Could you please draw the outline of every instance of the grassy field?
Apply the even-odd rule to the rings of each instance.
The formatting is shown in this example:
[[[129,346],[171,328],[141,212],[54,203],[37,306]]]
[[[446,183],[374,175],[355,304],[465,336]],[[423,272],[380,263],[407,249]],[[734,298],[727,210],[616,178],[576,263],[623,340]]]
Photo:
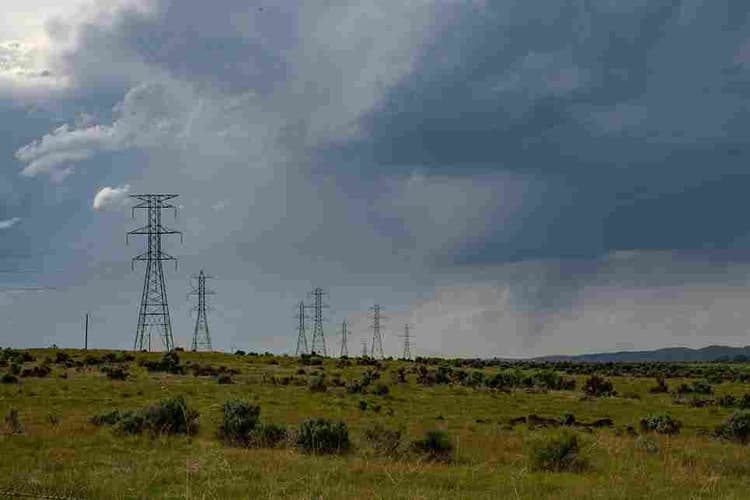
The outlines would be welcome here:
[[[138,361],[160,359],[160,353],[138,353],[133,361],[76,366],[86,358],[104,355],[106,351],[65,351],[72,360],[56,364],[57,350],[29,350],[36,360],[24,362],[21,369],[46,364],[52,371],[44,377],[19,376],[18,382],[0,384],[0,417],[17,408],[20,427],[10,420],[0,423],[0,490],[86,498],[302,498],[347,499],[356,498],[493,499],[598,498],[603,499],[666,498],[750,498],[750,453],[748,446],[714,438],[711,433],[733,410],[715,403],[724,394],[740,397],[749,391],[746,383],[727,381],[713,384],[711,402],[704,407],[676,403],[674,393],[650,394],[655,378],[609,376],[618,396],[584,398],[581,390],[587,375],[567,374],[577,382],[573,390],[516,389],[504,391],[455,383],[427,385],[417,382],[416,363],[385,360],[380,367],[339,364],[337,359],[325,359],[321,366],[303,366],[298,358],[179,352],[181,362],[235,369],[231,384],[218,384],[217,377],[147,371]],[[237,397],[261,405],[260,419],[294,428],[312,416],[343,420],[348,426],[352,448],[342,455],[310,455],[288,445],[270,449],[225,447],[217,437],[224,402]],[[200,413],[198,433],[192,436],[121,436],[108,426],[95,426],[89,418],[116,409],[135,409],[181,394]],[[530,415],[558,419],[564,412],[573,412],[580,423],[609,418],[615,426],[601,429],[574,428],[588,465],[580,472],[539,471],[530,466],[530,453],[538,440],[560,433],[560,429],[508,424],[510,419]],[[409,450],[409,443],[436,429],[445,430],[454,450],[449,461],[431,461]],[[365,438],[365,431],[380,423],[388,428],[403,428],[403,453],[383,457]],[[639,429],[639,419],[651,413],[666,411],[683,424],[679,435],[647,434]],[[369,385],[365,394],[349,392],[343,384],[361,378],[367,370],[377,371],[390,393],[379,397]],[[102,367],[125,366],[130,375],[125,381],[109,379]],[[326,391],[311,392],[307,382],[323,371]],[[691,379],[667,379],[670,390]],[[500,368],[488,367],[477,370],[490,377]],[[398,382],[397,369],[405,368],[406,382]],[[11,372],[11,364],[0,365],[0,374]]]

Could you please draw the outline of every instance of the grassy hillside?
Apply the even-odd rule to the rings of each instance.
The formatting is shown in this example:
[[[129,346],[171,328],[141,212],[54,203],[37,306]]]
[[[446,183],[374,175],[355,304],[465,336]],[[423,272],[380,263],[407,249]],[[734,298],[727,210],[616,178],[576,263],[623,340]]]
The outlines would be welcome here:
[[[606,374],[618,395],[584,398],[582,388],[594,368],[568,366],[561,380],[575,379],[575,387],[557,391],[546,388],[551,366],[520,364],[515,372],[504,366],[461,366],[457,363],[389,361],[364,365],[332,359],[303,361],[298,358],[179,352],[184,374],[149,371],[142,363],[161,359],[158,353],[137,353],[134,360],[124,360],[105,351],[77,351],[29,350],[34,361],[0,363],[0,375],[18,372],[17,379],[0,383],[0,416],[10,416],[0,423],[0,490],[65,495],[81,498],[446,498],[486,499],[507,498],[747,498],[747,478],[750,473],[750,453],[747,446],[713,436],[714,430],[734,410],[723,395],[743,396],[748,390],[746,365],[688,365],[684,373],[711,377],[711,394],[674,394],[680,384],[693,385],[696,377],[667,378],[670,393],[650,393],[655,378]],[[180,394],[199,414],[197,435],[121,435],[114,426],[92,424],[90,418],[115,410],[138,409]],[[217,437],[224,401],[236,398],[259,404],[261,421],[285,425],[292,431],[289,441],[273,448],[226,447]],[[582,424],[611,418],[613,427],[571,426],[569,432],[578,436],[585,467],[569,471],[536,470],[533,460],[540,441],[561,433],[556,422],[568,411]],[[352,448],[341,455],[311,455],[294,446],[294,429],[311,417],[325,417],[346,422]],[[453,449],[447,460],[432,460],[410,444],[431,430],[444,430]],[[683,424],[678,435],[651,433],[639,429],[639,418],[664,410]],[[398,451],[387,455],[365,436],[378,425],[403,430]],[[532,414],[550,421],[511,424],[511,419]],[[375,379],[356,394],[352,382],[361,381],[368,370]],[[106,374],[121,366],[128,375],[125,380],[113,380]],[[511,387],[504,382],[513,372],[522,381]],[[216,376],[196,376],[192,372],[209,372],[205,365],[213,366]],[[377,395],[379,383],[388,387],[388,394]]]

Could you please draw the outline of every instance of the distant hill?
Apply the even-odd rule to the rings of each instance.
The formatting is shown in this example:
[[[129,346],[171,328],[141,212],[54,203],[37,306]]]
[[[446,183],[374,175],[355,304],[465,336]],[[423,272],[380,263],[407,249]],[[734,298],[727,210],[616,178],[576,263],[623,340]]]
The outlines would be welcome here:
[[[636,362],[659,361],[684,362],[693,361],[750,361],[750,346],[740,347],[716,346],[710,346],[698,349],[677,347],[660,349],[651,351],[625,351],[610,353],[600,353],[571,356],[547,356],[535,358],[533,360],[550,361],[564,361],[568,360],[594,362]]]

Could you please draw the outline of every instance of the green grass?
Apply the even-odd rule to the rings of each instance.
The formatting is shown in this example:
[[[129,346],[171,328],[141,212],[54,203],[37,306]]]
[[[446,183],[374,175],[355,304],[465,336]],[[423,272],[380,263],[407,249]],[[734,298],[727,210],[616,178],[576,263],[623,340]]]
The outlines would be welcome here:
[[[733,410],[714,406],[699,409],[673,403],[672,394],[648,394],[654,379],[610,377],[618,394],[637,393],[641,399],[616,397],[581,400],[584,376],[576,376],[577,390],[541,393],[519,390],[507,393],[457,386],[420,386],[409,373],[406,384],[396,384],[396,369],[412,363],[388,360],[380,380],[391,389],[386,396],[347,393],[346,388],[329,384],[335,372],[345,381],[359,378],[369,367],[336,368],[336,359],[325,360],[327,392],[311,392],[306,385],[273,385],[269,377],[295,376],[306,380],[318,371],[305,365],[306,375],[295,375],[300,366],[296,358],[180,353],[181,360],[239,369],[233,384],[219,385],[214,377],[149,373],[134,362],[128,363],[131,376],[127,381],[110,380],[97,367],[65,368],[55,364],[49,378],[22,378],[20,384],[0,384],[0,419],[16,407],[26,433],[18,435],[0,434],[0,489],[95,498],[314,498],[337,499],[365,498],[526,499],[580,498],[621,499],[644,498],[747,498],[750,457],[749,447],[704,437],[699,431],[716,427]],[[665,411],[683,423],[679,436],[651,435],[659,450],[651,454],[636,446],[636,439],[607,429],[582,434],[581,447],[590,461],[584,472],[535,472],[529,467],[528,444],[558,431],[553,429],[529,430],[522,424],[509,429],[507,419],[532,414],[557,419],[570,410],[579,422],[611,417],[619,429],[629,424],[637,429],[641,416]],[[353,449],[341,456],[318,456],[301,453],[291,447],[276,449],[248,449],[223,447],[216,436],[226,399],[241,398],[261,405],[260,420],[294,428],[308,418],[324,417],[348,423]],[[200,412],[199,431],[194,437],[117,437],[108,426],[95,427],[88,418],[115,409],[136,409],[179,394]],[[450,463],[430,462],[407,452],[388,457],[372,453],[364,432],[378,423],[388,428],[403,427],[404,444],[423,437],[428,430],[445,429],[453,446],[454,458]],[[716,396],[729,393],[739,396],[750,390],[746,384],[726,382],[715,386]],[[39,363],[45,356],[54,357],[52,350],[31,350]],[[670,389],[690,380],[668,379]],[[69,350],[73,359],[83,359],[84,352]],[[360,399],[369,402],[366,412],[359,408]],[[158,360],[157,353],[136,355]],[[380,404],[379,413],[368,409]]]

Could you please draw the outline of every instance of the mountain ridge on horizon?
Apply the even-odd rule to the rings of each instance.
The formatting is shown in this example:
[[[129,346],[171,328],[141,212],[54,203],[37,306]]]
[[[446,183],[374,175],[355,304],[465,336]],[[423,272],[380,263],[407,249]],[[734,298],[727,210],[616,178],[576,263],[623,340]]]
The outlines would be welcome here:
[[[577,361],[600,362],[623,362],[672,361],[677,362],[700,361],[750,361],[750,346],[738,347],[715,345],[710,345],[702,348],[674,347],[669,347],[652,350],[626,351],[620,351],[608,353],[595,353],[575,355],[556,355],[542,356],[531,358],[532,361]]]

